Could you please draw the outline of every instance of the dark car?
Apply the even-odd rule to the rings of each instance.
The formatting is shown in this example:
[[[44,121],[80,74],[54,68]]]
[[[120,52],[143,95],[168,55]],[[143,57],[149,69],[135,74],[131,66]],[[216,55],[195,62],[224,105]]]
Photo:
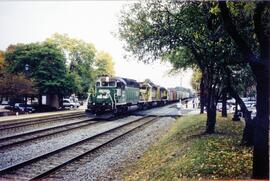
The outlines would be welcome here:
[[[32,106],[22,103],[15,103],[14,107],[14,111],[18,111],[27,112],[31,113],[35,111],[35,110]]]

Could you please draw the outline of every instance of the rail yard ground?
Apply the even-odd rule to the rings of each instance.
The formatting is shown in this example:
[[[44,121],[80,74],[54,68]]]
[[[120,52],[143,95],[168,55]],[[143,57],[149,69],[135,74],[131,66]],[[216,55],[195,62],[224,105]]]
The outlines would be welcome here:
[[[3,138],[15,134],[17,143],[0,147],[0,180],[11,179],[27,180],[31,178],[39,178],[57,180],[148,180],[152,179],[156,180],[191,179],[239,178],[243,179],[251,177],[251,149],[239,146],[243,126],[243,122],[232,122],[230,117],[227,119],[218,117],[217,128],[217,134],[211,135],[203,135],[205,120],[205,115],[199,115],[198,109],[193,109],[191,105],[179,111],[175,103],[165,106],[134,113],[133,115],[110,121],[88,121],[83,119],[91,119],[78,113],[78,117],[74,116],[43,120],[36,125],[33,119],[32,124],[21,122],[10,127],[3,127]],[[38,156],[43,156],[38,159],[7,171],[2,170],[8,167],[32,159]],[[145,124],[136,123],[140,118],[142,123],[148,120],[154,119]],[[1,139],[0,143],[5,144],[7,140]],[[61,149],[67,145],[72,145],[67,149]],[[49,152],[59,149],[55,154]],[[89,141],[77,143],[85,139]],[[102,133],[107,130],[113,130],[106,133]],[[102,146],[97,145],[107,143]],[[43,157],[46,153],[48,156]],[[93,136],[99,134],[101,136]],[[90,137],[98,137],[93,139]]]
[[[116,178],[114,175],[124,163],[132,160],[136,160],[149,146],[154,140],[162,135],[170,126],[175,120],[174,118],[178,112],[175,105],[169,105],[140,112],[141,115],[133,115],[111,121],[101,120],[97,122],[89,120],[85,122],[86,117],[80,115],[71,118],[67,117],[46,118],[41,120],[37,119],[31,119],[30,124],[27,120],[16,122],[12,121],[10,126],[6,121],[2,127],[3,134],[0,141],[6,147],[0,147],[0,180],[11,179],[28,180],[36,177],[40,178],[39,175],[46,179],[61,180],[104,180],[112,178]],[[143,118],[142,123],[150,116],[151,119],[156,117],[157,119],[146,124],[139,124],[135,121]],[[109,143],[96,149],[97,146],[106,142],[114,137],[117,138]],[[183,113],[191,112],[191,109],[186,109]],[[112,130],[110,133],[102,134],[107,130]],[[128,133],[118,137],[116,136],[126,132]],[[94,150],[88,153],[84,154],[88,150]],[[85,143],[79,141],[87,139]],[[128,126],[130,122],[135,122],[130,125]],[[91,137],[98,137],[95,140]],[[142,125],[137,128],[136,125]],[[119,128],[123,125],[122,130]],[[82,152],[83,156],[79,156]],[[100,134],[101,136],[94,136]]]
[[[216,134],[210,135],[204,135],[206,115],[189,115],[178,119],[166,134],[148,149],[136,163],[130,165],[123,170],[121,180],[188,180],[193,179],[197,180],[202,179],[250,179],[252,172],[252,149],[240,146],[243,126],[243,122],[232,122],[231,117],[225,118],[218,117],[216,130],[217,130]]]

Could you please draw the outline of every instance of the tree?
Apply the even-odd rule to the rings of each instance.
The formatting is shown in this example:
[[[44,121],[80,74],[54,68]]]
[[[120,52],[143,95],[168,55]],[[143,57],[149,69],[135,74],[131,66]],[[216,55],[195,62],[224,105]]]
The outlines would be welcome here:
[[[40,105],[41,103],[41,95],[44,94],[53,95],[57,95],[61,99],[63,95],[66,95],[72,92],[72,87],[70,84],[71,81],[67,75],[65,64],[65,59],[61,51],[54,44],[48,43],[33,43],[25,45],[19,44],[11,49],[9,47],[5,55],[5,60],[8,64],[7,69],[8,72],[16,74],[21,73],[25,74],[34,81],[35,85],[38,90]],[[25,69],[26,63],[29,67],[28,73]]]
[[[220,14],[223,20],[224,27],[229,35],[234,41],[245,58],[246,64],[249,64],[255,77],[257,85],[256,87],[257,91],[257,111],[255,124],[255,127],[253,161],[253,178],[260,179],[269,179],[269,146],[268,148],[269,140],[269,104],[270,82],[269,84],[270,76],[270,55],[269,48],[270,42],[269,31],[270,3],[265,1],[260,2],[244,3],[233,3],[219,2]]]
[[[114,68],[114,64],[111,56],[107,53],[103,51],[102,51],[98,52],[98,53],[96,57],[95,65],[96,67],[95,71],[96,77],[100,76],[105,75],[113,76],[115,73]]]
[[[50,42],[56,44],[58,48],[62,49],[61,50],[64,54],[66,58],[66,64],[68,68],[68,72],[75,77],[76,83],[75,85],[77,86],[74,93],[77,93],[80,97],[84,95],[88,92],[91,85],[93,85],[94,79],[95,79],[94,75],[94,71],[93,67],[95,59],[96,54],[96,50],[93,44],[84,42],[85,41],[69,37],[67,34],[60,34],[56,33],[46,40],[46,42]]]
[[[5,60],[4,55],[4,51],[1,51],[0,49],[0,73],[4,68],[4,58]]]
[[[235,61],[236,49],[230,39],[225,36],[220,24],[220,20],[218,16],[208,13],[211,9],[211,3],[191,2],[181,2],[177,1],[169,2],[158,1],[153,0],[145,3],[136,3],[127,11],[122,13],[122,19],[120,23],[120,28],[119,33],[121,39],[125,40],[126,44],[126,49],[136,55],[138,59],[147,62],[157,59],[165,59],[170,61],[175,67],[188,66],[193,66],[194,64],[201,69],[204,85],[206,92],[207,117],[206,128],[206,133],[214,133],[216,120],[216,105],[222,89],[223,77],[220,76],[225,64],[231,59]],[[129,16],[131,11],[134,16]]]
[[[1,76],[0,83],[0,95],[3,96],[10,96],[14,97],[14,95],[17,96],[25,96],[34,95],[38,92],[37,91],[34,87],[35,87],[34,82],[29,79],[26,78],[25,75],[21,74],[15,75],[17,74],[5,73]]]
[[[202,75],[200,71],[200,69],[196,68],[197,69],[193,69],[193,72],[191,81],[191,85],[194,90],[198,91],[200,86],[200,82]]]
[[[15,98],[21,96],[25,96],[34,95],[38,92],[37,91],[35,88],[34,82],[26,77],[25,75],[21,74],[15,75],[17,74],[13,74],[6,72],[6,68],[7,66],[5,60],[5,55],[4,51],[0,51],[0,77],[1,75],[0,84],[0,91],[1,99],[0,99],[2,102],[2,97],[6,96],[7,97]]]

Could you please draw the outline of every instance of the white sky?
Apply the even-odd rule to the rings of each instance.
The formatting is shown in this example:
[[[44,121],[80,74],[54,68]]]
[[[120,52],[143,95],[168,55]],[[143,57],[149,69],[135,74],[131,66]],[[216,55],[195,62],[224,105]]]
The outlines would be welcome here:
[[[155,83],[167,87],[171,87],[180,86],[182,80],[182,85],[185,87],[191,88],[190,83],[192,71],[190,70],[182,74],[182,78],[181,80],[181,75],[168,76],[167,72],[170,70],[170,64],[160,64],[159,62],[149,65],[140,63],[136,60],[132,61],[128,61],[123,58],[125,52],[122,47],[123,43],[115,37],[113,36],[112,32],[117,32],[118,26],[118,16],[125,1],[80,1],[76,2],[70,1],[60,1],[56,2],[48,1],[39,1],[35,2],[27,1],[23,2],[19,1],[4,1],[0,2],[0,23],[1,27],[0,34],[0,49],[5,50],[10,44],[35,42],[44,40],[56,32],[63,34],[66,33],[71,37],[81,39],[87,42],[93,43],[98,50],[103,50],[112,55],[115,65],[116,75],[123,77],[135,79],[142,82],[145,78],[149,78]]]

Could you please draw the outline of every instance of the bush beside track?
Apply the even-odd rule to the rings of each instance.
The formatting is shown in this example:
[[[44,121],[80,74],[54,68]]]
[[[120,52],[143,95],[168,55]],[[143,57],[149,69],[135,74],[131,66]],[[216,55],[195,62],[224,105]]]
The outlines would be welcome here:
[[[186,116],[178,119],[169,132],[148,150],[144,154],[138,161],[138,162],[126,168],[123,173],[124,180],[167,180],[214,179],[228,179],[233,178],[242,179],[246,179],[250,178],[252,171],[252,149],[240,146],[243,127],[244,126],[242,122],[232,122],[231,117],[225,118],[217,117],[216,129],[217,133],[212,135],[201,134],[204,133],[206,116],[204,115],[194,115],[192,116]]]

